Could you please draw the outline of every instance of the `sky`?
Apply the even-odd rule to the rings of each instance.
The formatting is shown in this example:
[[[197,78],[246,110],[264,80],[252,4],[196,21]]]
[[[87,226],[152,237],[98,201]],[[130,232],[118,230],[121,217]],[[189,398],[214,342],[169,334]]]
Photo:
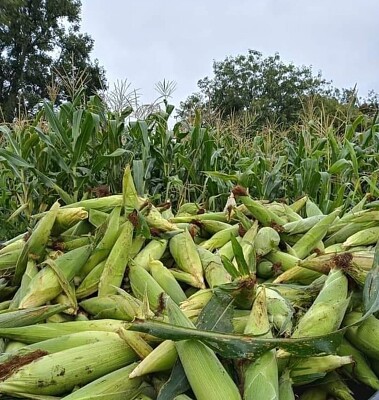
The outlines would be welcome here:
[[[125,1],[121,0],[82,0],[82,31],[87,32],[95,41],[93,55],[105,69],[110,88],[118,80],[125,80],[140,94],[142,103],[152,103],[158,95],[154,88],[156,83],[164,79],[176,82],[176,89],[170,102],[177,106],[189,95],[198,90],[197,85],[198,80],[211,75],[213,61],[221,61],[227,57],[247,53],[248,49],[257,50],[268,56],[278,52],[283,61],[297,65],[311,66],[315,74],[320,71],[326,80],[332,80],[335,87],[350,88],[357,84],[359,95],[365,96],[371,88],[379,93],[379,0],[227,0],[162,0],[158,1],[150,0]]]

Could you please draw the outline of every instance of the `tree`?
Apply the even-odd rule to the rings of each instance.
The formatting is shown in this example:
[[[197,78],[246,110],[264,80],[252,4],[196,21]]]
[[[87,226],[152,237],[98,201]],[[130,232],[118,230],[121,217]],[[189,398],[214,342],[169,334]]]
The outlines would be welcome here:
[[[314,75],[311,68],[304,66],[298,67],[292,64],[285,64],[278,54],[264,58],[259,51],[249,50],[247,55],[239,55],[235,57],[228,57],[223,61],[213,63],[214,78],[205,77],[197,82],[201,92],[190,95],[186,101],[181,103],[181,108],[179,115],[183,117],[191,113],[195,107],[202,107],[206,110],[212,110],[220,114],[223,118],[246,111],[252,111],[257,115],[256,122],[261,125],[269,120],[287,126],[295,121],[302,109],[302,101],[306,97],[318,94],[326,95],[331,92],[330,84],[322,78],[321,73]]]
[[[98,65],[98,61],[92,62],[89,57],[94,45],[93,39],[88,34],[80,33],[80,22],[81,0],[1,0],[0,5],[0,105],[3,117],[7,121],[12,121],[14,117],[18,115],[18,107],[30,111],[40,100],[51,96],[59,101],[70,95],[67,83],[61,78],[70,73],[76,74],[76,78],[80,77],[85,83],[85,89],[90,93],[106,84],[104,69]]]

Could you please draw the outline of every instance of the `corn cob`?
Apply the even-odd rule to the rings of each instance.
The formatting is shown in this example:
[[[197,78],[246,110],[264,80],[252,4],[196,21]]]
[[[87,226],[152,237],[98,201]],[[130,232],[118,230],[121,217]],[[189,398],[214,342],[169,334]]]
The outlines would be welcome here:
[[[193,289],[198,288],[198,289],[202,289],[205,287],[204,284],[199,282],[195,276],[189,273],[187,273],[177,269],[170,269],[170,271],[177,281],[185,283],[191,286],[192,286]]]
[[[88,212],[82,207],[71,207],[73,208],[64,209],[62,208],[58,210],[51,232],[52,236],[57,236],[63,232],[67,230],[79,222],[88,218]]]
[[[276,214],[259,202],[252,199],[247,195],[246,189],[238,186],[233,189],[233,194],[240,199],[243,204],[244,204],[254,217],[256,219],[264,226],[271,226],[274,224],[280,225],[284,225],[286,221],[280,217],[279,218]]]
[[[88,199],[62,206],[62,209],[71,208],[82,207],[87,210],[94,209],[105,211],[113,209],[116,207],[121,207],[123,203],[123,199],[122,195],[113,195],[100,198]]]
[[[197,247],[193,241],[191,236],[188,231],[186,231],[173,237],[170,241],[169,246],[171,254],[176,262],[177,266],[183,271],[188,273],[194,276],[199,283],[199,287],[205,287],[204,283],[203,270],[201,260],[197,251]]]
[[[29,259],[27,265],[25,272],[23,275],[20,286],[13,299],[9,307],[10,308],[18,308],[20,300],[24,297],[27,292],[30,283],[33,278],[37,275],[38,271],[36,264],[36,261],[32,259]]]
[[[20,392],[35,394],[50,395],[60,395],[71,390],[78,385],[84,385],[106,374],[116,370],[121,367],[125,366],[136,360],[136,355],[125,343],[122,339],[118,338],[81,346],[49,355],[40,356],[42,352],[36,352],[36,358],[34,361],[22,366],[15,371],[8,371],[3,367],[2,381],[0,383],[0,393],[10,394]],[[99,357],[101,357],[101,363],[99,363]]]
[[[297,213],[305,206],[308,200],[308,197],[306,196],[304,196],[295,201],[290,205],[289,206],[290,209]]]
[[[134,303],[128,302],[123,296],[117,295],[109,295],[107,296],[97,297],[93,297],[85,300],[79,303],[80,307],[82,308],[96,319],[103,318],[118,319],[128,321],[132,321],[137,314],[137,310]]]
[[[151,204],[149,204],[142,212],[149,227],[152,228],[156,229],[160,232],[164,232],[177,231],[178,227],[173,223],[169,221],[162,217],[161,213]]]
[[[370,228],[378,224],[375,220],[370,222],[357,223],[355,222],[349,223],[341,228],[331,235],[325,240],[325,246],[329,247],[334,244],[342,243],[354,234],[363,230],[366,228]]]
[[[165,340],[160,344],[148,355],[140,362],[130,374],[129,377],[132,378],[152,373],[165,371],[171,369],[174,365],[177,359],[178,355],[174,342],[169,340]]]
[[[277,265],[281,270],[285,271],[294,267],[300,262],[299,258],[279,250],[273,250],[264,257],[273,263]]]
[[[28,259],[31,257],[36,260],[40,260],[45,250],[45,247],[47,243],[60,206],[60,205],[57,201],[39,222],[24,246],[17,261],[16,268],[12,281],[14,285],[19,285],[26,268]]]
[[[103,260],[98,264],[89,272],[76,290],[76,295],[77,299],[81,299],[86,297],[97,292],[100,278],[104,269],[105,264],[106,260]]]
[[[213,296],[213,290],[209,289],[203,289],[196,292],[183,302],[181,303],[180,307],[182,311],[186,313],[187,312],[195,310],[200,310],[204,308]]]
[[[221,257],[223,256],[229,259],[230,260],[232,260],[234,256],[233,247],[231,240],[228,241],[228,242],[217,250],[217,254]],[[241,236],[237,236],[236,239],[238,243],[241,243],[242,239],[242,237]]]
[[[185,215],[181,216],[178,215],[173,218],[170,219],[170,222],[175,223],[189,223],[195,219],[198,221],[213,220],[223,222],[228,222],[227,216],[226,216],[224,212],[209,212],[202,214],[197,214],[195,218],[192,214],[184,216]]]
[[[244,399],[248,400],[256,397],[264,399],[279,399],[279,393],[278,368],[277,364],[275,350],[269,350],[247,367],[244,374]],[[259,286],[257,293],[244,333],[250,335],[258,335],[261,337],[272,337],[267,311],[266,294],[265,288]]]
[[[237,387],[220,362],[213,351],[201,342],[194,340],[185,340],[174,343],[178,353],[188,380],[195,395],[198,400],[217,400],[224,398],[231,400],[240,400],[241,398]],[[168,299],[167,306],[170,322],[175,325],[193,328],[195,327],[185,316],[175,303]]]
[[[282,283],[288,283],[295,282],[304,285],[308,285],[310,284],[321,276],[320,273],[298,266],[296,266],[288,270],[287,270],[274,279],[273,283],[279,284]]]
[[[315,225],[306,233],[302,237],[293,247],[293,250],[298,257],[302,259],[306,257],[311,251],[311,250],[315,248],[319,241],[323,239],[327,232],[329,226],[335,219],[338,215],[342,209],[337,209],[333,211],[333,212],[326,216]]]
[[[322,289],[312,305],[300,320],[292,336],[293,338],[316,336],[333,332],[338,329],[342,321],[350,300],[348,296],[348,282],[341,270],[333,269],[329,274]]]
[[[46,266],[33,277],[31,281],[26,294],[20,301],[19,306],[23,308],[33,307],[42,305],[58,296],[62,290],[60,278],[56,274],[51,268]],[[72,280],[82,267],[87,260],[91,252],[91,246],[85,246],[81,248],[73,250],[59,257],[55,262],[56,268],[59,269],[64,277],[68,282]]]
[[[88,220],[91,224],[97,228],[104,224],[109,217],[109,213],[94,209],[90,209],[88,213]]]
[[[257,275],[260,279],[261,278],[267,279],[272,277],[276,274],[279,269],[270,261],[263,259],[257,264],[256,271]]]
[[[355,246],[375,244],[379,239],[379,226],[375,226],[373,227],[364,229],[358,232],[347,238],[343,244],[343,247],[347,248]]]
[[[372,370],[364,355],[344,338],[341,344],[338,349],[338,355],[343,356],[352,356],[354,361],[354,365],[347,365],[343,367],[343,370],[349,377],[354,378],[377,391],[379,390],[379,379]]]
[[[230,227],[230,224],[223,222],[215,220],[205,220],[201,221],[193,220],[192,223],[200,227],[202,232],[201,236],[203,236],[207,237],[207,233],[212,235],[218,232],[228,228]]]
[[[124,328],[120,328],[116,333],[125,341],[127,345],[131,347],[138,356],[142,360],[148,356],[154,349],[143,339],[139,333],[128,330]]]
[[[159,308],[160,304],[160,297],[164,291],[164,290],[150,274],[143,268],[131,261],[129,269],[129,277],[131,288],[134,294],[138,299],[143,300],[146,293],[149,301],[150,308],[155,311]]]
[[[353,358],[350,356],[326,355],[326,356],[299,358],[290,362],[290,375],[294,385],[298,385],[310,383],[322,378],[329,372],[346,365],[354,362]]]
[[[25,354],[33,352],[37,350],[41,350],[47,353],[51,354],[92,343],[100,342],[112,339],[118,339],[117,334],[118,333],[101,331],[85,331],[81,332],[73,333],[27,345],[23,344],[23,347],[8,352],[0,356],[0,364],[10,360],[12,357],[25,355]]]
[[[343,400],[355,400],[352,395],[353,393],[340,377],[339,374],[334,371],[331,372],[324,378],[320,382],[322,388],[330,395],[338,399]]]
[[[121,207],[115,207],[109,215],[108,219],[105,223],[101,228],[101,230],[104,230],[104,235],[96,246],[90,257],[85,265],[80,272],[79,276],[82,278],[86,277],[91,270],[102,261],[106,259],[115,243],[117,238],[119,234],[119,227],[120,215]]]
[[[209,251],[199,246],[197,248],[201,261],[206,281],[211,288],[213,288],[222,284],[228,283],[232,281],[230,274],[226,271],[221,260],[220,256]]]
[[[290,376],[290,372],[289,370],[285,370],[280,377],[279,384],[279,399],[282,400],[295,400],[295,396],[292,385],[292,380]]]
[[[378,346],[379,328],[379,320],[374,316],[370,316],[362,322],[357,326],[352,326],[347,329],[346,333],[346,337],[349,341],[352,344],[356,347],[362,352],[371,358],[379,360],[379,350]],[[350,325],[358,322],[362,316],[362,314],[358,312],[349,312],[345,317],[343,324],[345,326],[350,326]]]
[[[283,297],[276,291],[272,289],[266,287],[265,289],[268,315],[270,320],[279,333],[279,335],[285,334],[286,336],[290,336],[292,331],[292,320],[295,311],[289,301]]]
[[[158,240],[151,240],[134,258],[134,262],[143,268],[148,270],[149,263],[151,259],[154,260],[160,260],[163,255],[167,247],[168,241],[164,239]]]
[[[35,343],[73,333],[87,331],[105,331],[113,332],[123,326],[124,322],[116,320],[106,319],[100,319],[102,320],[80,321],[73,321],[62,323],[53,323],[37,324],[28,326],[11,328],[0,328],[0,337],[23,342],[27,344]]]
[[[25,239],[23,238],[21,238],[7,245],[0,245],[0,256],[4,254],[10,253],[16,250],[22,250],[25,244]]]
[[[148,267],[152,276],[156,281],[169,296],[178,304],[183,301],[187,300],[187,297],[181,287],[176,280],[170,271],[160,261],[156,260],[150,260]]]
[[[286,232],[292,235],[306,232],[310,229],[317,223],[321,220],[323,219],[324,215],[314,215],[314,216],[299,220],[287,223],[283,225],[284,232]]]
[[[120,400],[130,400],[135,399],[140,392],[140,386],[142,382],[142,378],[128,379],[129,372],[138,364],[133,362],[132,364],[105,375],[73,392],[73,393],[63,398],[65,400],[73,400],[100,399],[107,400],[105,399]]]
[[[238,234],[239,229],[238,225],[233,225],[228,228],[218,232],[215,234],[209,239],[200,244],[200,247],[202,247],[210,251],[212,251],[216,249],[220,249],[222,247],[227,243],[230,241],[231,236],[237,236]]]
[[[280,240],[279,234],[273,229],[269,227],[262,227],[258,232],[254,240],[254,244],[256,252],[257,257],[262,257],[268,254],[272,250],[277,248],[279,244]]]
[[[98,293],[99,296],[103,296],[117,293],[116,287],[120,287],[126,268],[129,256],[129,253],[132,243],[134,226],[130,221],[126,221],[122,227],[119,235],[105,263],[103,271],[100,279]]]
[[[305,205],[306,207],[306,213],[307,217],[311,217],[317,215],[323,215],[323,213],[315,203],[313,202],[308,198]]]

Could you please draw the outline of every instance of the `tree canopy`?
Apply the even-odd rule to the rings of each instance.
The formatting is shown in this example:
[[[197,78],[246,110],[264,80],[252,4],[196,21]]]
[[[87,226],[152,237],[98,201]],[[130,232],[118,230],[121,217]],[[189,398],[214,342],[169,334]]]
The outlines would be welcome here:
[[[70,84],[63,78],[70,75],[85,81],[85,89],[90,93],[106,84],[105,71],[99,64],[97,60],[91,61],[90,56],[94,43],[93,39],[87,34],[80,32],[80,22],[81,0],[1,0],[0,7],[0,120],[10,121],[21,112],[25,110],[29,111],[42,99],[49,97],[60,100],[70,95]]]
[[[247,54],[226,58],[222,61],[215,61],[213,65],[213,78],[206,77],[198,81],[199,92],[188,97],[186,101],[181,103],[180,116],[188,116],[196,108],[200,107],[219,115],[223,118],[246,111],[253,112],[256,117],[256,124],[261,125],[269,121],[288,126],[295,122],[303,108],[304,101],[310,97],[337,97],[349,91],[341,91],[337,93],[330,83],[323,78],[320,72],[314,74],[311,67],[305,66],[296,66],[291,63],[287,64],[283,62],[278,54],[264,58],[261,52],[249,50]]]

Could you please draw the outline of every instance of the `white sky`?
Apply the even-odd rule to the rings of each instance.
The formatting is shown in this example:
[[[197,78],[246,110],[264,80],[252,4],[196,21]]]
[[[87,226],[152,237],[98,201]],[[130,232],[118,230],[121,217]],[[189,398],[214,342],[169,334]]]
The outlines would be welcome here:
[[[361,96],[365,96],[370,88],[379,93],[379,0],[229,0],[162,0],[158,1],[150,0],[125,1],[121,0],[82,0],[82,30],[90,34],[95,41],[93,56],[105,67],[110,85],[118,79],[127,79],[135,89],[139,89],[144,103],[152,102],[157,96],[153,86],[162,79],[173,80],[178,84],[172,100],[176,106],[190,94],[197,90],[197,80],[212,75],[213,60],[220,61],[231,55],[246,54],[248,49],[259,50],[267,57],[278,51],[283,61],[301,65],[312,66],[314,74],[321,70],[324,78],[331,80],[336,87],[351,87],[357,84]]]

